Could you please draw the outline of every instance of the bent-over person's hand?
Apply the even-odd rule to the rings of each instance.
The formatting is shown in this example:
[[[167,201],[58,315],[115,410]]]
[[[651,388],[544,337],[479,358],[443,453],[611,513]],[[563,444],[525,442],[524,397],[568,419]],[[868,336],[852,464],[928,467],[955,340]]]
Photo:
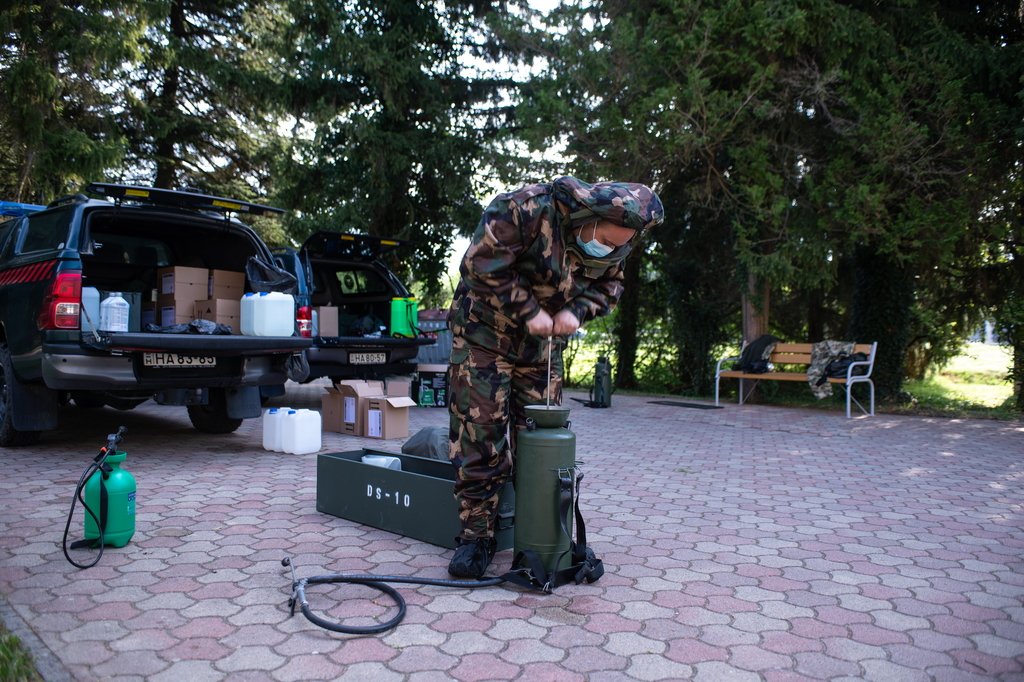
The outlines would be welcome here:
[[[555,336],[566,336],[574,333],[578,330],[580,323],[576,315],[571,311],[567,309],[562,309],[554,316],[553,321],[552,334]]]
[[[527,329],[530,334],[538,337],[545,338],[552,335],[553,326],[553,322],[552,318],[548,312],[541,307],[537,314],[526,323]]]

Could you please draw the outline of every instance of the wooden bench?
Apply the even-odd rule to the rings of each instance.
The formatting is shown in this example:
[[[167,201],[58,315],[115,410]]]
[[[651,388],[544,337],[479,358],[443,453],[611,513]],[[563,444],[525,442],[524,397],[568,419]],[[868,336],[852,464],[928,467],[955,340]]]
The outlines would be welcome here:
[[[829,383],[841,385],[846,391],[846,406],[847,418],[851,417],[851,399],[867,416],[874,416],[874,408],[875,392],[873,383],[870,378],[876,356],[877,342],[870,344],[855,344],[854,353],[863,353],[869,356],[867,361],[851,363],[844,378],[828,378]],[[806,372],[768,372],[761,374],[751,374],[736,370],[722,369],[723,363],[740,360],[736,357],[719,360],[716,370],[715,406],[719,405],[719,383],[722,378],[736,378],[740,380],[739,391],[739,405],[744,403],[743,379],[751,379],[755,382],[747,393],[747,398],[759,381],[765,380],[788,381],[808,381]],[[770,356],[769,362],[775,365],[810,365],[812,344],[777,343]],[[850,387],[857,383],[867,383],[870,388],[870,412],[864,409],[857,400],[852,398]],[[867,367],[864,374],[853,374],[855,367]],[[743,348],[747,345],[744,341]]]

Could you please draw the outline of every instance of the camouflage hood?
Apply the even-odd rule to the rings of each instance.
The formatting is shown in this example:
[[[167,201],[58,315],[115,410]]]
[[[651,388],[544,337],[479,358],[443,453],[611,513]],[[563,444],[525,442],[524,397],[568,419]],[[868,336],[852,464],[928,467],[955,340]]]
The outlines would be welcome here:
[[[563,227],[568,226],[574,228],[598,218],[606,219],[622,226],[639,232],[662,223],[664,219],[664,210],[659,198],[652,190],[643,184],[619,182],[603,182],[592,184],[567,176],[555,180],[552,184],[555,197],[570,207],[570,215],[563,219]]]

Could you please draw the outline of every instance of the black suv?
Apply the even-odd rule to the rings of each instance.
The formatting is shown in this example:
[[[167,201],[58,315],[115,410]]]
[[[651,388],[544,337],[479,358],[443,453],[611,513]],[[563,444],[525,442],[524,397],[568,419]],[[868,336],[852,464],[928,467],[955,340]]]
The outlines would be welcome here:
[[[413,242],[359,234],[349,234],[332,231],[318,231],[307,239],[299,250],[286,247],[272,250],[277,265],[295,276],[299,283],[297,299],[297,326],[313,338],[314,345],[306,351],[310,372],[307,380],[328,376],[334,381],[350,378],[372,378],[396,374],[408,374],[416,371],[415,361],[419,348],[437,342],[418,334],[414,300],[407,288],[380,260],[383,255]],[[336,306],[338,319],[337,334],[324,333],[323,324],[312,330],[312,311],[323,306]]]
[[[186,405],[194,427],[210,434],[236,431],[243,419],[260,416],[260,386],[281,384],[287,379],[291,358],[312,344],[299,336],[279,337],[131,332],[94,333],[81,327],[82,287],[94,287],[102,291],[138,292],[141,298],[157,287],[157,270],[171,265],[244,272],[251,257],[271,265],[274,259],[260,237],[230,214],[264,215],[279,209],[189,192],[95,183],[85,189],[99,200],[77,195],[55,201],[47,207],[0,224],[0,446],[34,443],[40,431],[57,428],[58,406],[72,398],[79,407],[111,406],[128,410],[151,398],[163,405]]]

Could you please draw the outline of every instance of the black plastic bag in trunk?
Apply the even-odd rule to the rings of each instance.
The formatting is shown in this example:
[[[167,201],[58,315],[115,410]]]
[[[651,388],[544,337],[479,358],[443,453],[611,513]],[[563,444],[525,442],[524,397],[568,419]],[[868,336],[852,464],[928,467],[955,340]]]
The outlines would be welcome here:
[[[246,275],[253,292],[264,293],[279,292],[292,295],[297,294],[297,280],[292,274],[271,264],[266,263],[254,257],[250,257],[246,266]]]

